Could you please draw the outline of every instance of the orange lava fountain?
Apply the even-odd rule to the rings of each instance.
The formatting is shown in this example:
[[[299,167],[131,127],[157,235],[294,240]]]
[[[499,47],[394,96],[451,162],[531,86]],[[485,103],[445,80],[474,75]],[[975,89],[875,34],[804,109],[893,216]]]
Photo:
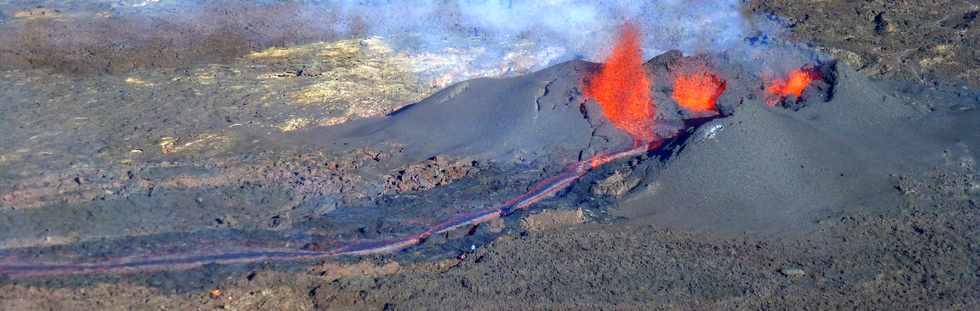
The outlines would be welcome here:
[[[820,74],[814,70],[805,68],[803,69],[796,69],[790,72],[788,78],[784,79],[774,79],[767,81],[765,90],[768,98],[767,103],[770,106],[774,106],[778,103],[779,99],[791,96],[800,97],[804,91],[812,81],[821,79]]]
[[[631,135],[637,145],[651,142],[655,139],[653,131],[653,125],[655,114],[655,107],[651,94],[651,83],[643,66],[642,51],[638,29],[628,22],[623,28],[611,55],[607,58],[598,73],[592,76],[587,86],[584,87],[586,96],[593,98],[598,102],[604,115],[618,128]]]
[[[683,109],[697,113],[702,113],[717,112],[716,102],[718,98],[726,90],[726,82],[720,78],[704,65],[694,65],[695,69],[683,69],[674,75],[674,82],[673,97]]]

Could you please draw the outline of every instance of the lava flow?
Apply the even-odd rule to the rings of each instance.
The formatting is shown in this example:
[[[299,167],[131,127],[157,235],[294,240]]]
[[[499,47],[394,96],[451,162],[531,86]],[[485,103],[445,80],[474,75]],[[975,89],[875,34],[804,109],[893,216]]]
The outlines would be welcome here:
[[[765,90],[767,97],[767,105],[774,106],[778,103],[780,99],[791,96],[800,97],[812,81],[821,79],[820,74],[815,70],[811,68],[796,69],[791,71],[786,79],[773,79],[767,80]]]
[[[562,190],[567,188],[584,175],[599,166],[613,161],[638,156],[660,146],[659,141],[654,141],[647,145],[637,146],[616,152],[604,153],[585,160],[573,163],[553,177],[541,181],[532,186],[529,191],[492,208],[463,213],[428,227],[423,231],[392,240],[372,241],[355,241],[347,243],[340,243],[334,248],[317,250],[250,247],[241,247],[224,249],[210,245],[201,245],[202,252],[147,255],[136,255],[84,262],[63,261],[59,262],[44,262],[35,257],[6,257],[0,254],[0,275],[14,278],[40,276],[55,276],[115,273],[130,273],[187,270],[211,264],[242,264],[277,261],[317,260],[342,256],[357,256],[390,253],[423,243],[429,237],[462,227],[475,225],[512,214],[519,210],[528,209],[542,200],[556,195]]]
[[[651,94],[651,83],[643,66],[642,52],[638,29],[628,22],[624,27],[611,54],[606,60],[597,74],[593,75],[585,88],[585,95],[595,99],[599,104],[605,117],[611,121],[613,125],[631,135],[637,145],[648,143],[654,140],[653,125],[655,114],[655,107]]]
[[[422,243],[429,237],[462,227],[475,225],[512,214],[520,210],[528,209],[544,199],[555,196],[594,169],[613,161],[639,156],[660,146],[664,137],[657,137],[653,131],[655,108],[650,92],[650,83],[644,70],[637,29],[627,23],[612,54],[596,76],[592,78],[586,92],[598,101],[605,116],[616,126],[632,136],[636,144],[625,149],[613,152],[605,152],[571,164],[554,176],[538,182],[526,192],[494,207],[463,213],[429,226],[425,230],[390,240],[337,242],[333,248],[315,250],[245,246],[223,248],[200,244],[200,252],[149,255],[137,254],[107,260],[46,262],[33,257],[17,257],[0,255],[0,275],[11,277],[52,276],[106,273],[127,273],[191,269],[210,264],[237,264],[273,261],[316,260],[341,256],[356,256],[394,252]],[[714,90],[708,89],[709,95],[719,92],[716,84]],[[282,242],[300,242],[286,240]]]
[[[696,113],[706,113],[717,112],[716,102],[718,98],[726,90],[726,82],[721,79],[703,64],[691,65],[692,68],[683,68],[674,74],[674,83],[673,98],[678,102],[679,106],[689,111]]]

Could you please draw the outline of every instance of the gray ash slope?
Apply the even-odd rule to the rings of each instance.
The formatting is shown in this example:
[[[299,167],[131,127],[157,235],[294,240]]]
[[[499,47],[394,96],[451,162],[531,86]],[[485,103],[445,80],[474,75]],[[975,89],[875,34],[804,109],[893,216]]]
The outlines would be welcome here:
[[[894,186],[899,175],[928,171],[949,160],[951,152],[957,152],[962,165],[969,166],[980,144],[977,92],[961,89],[946,89],[870,79],[828,59],[819,66],[827,78],[815,82],[800,99],[790,98],[777,107],[766,107],[761,77],[725,57],[683,57],[679,52],[669,52],[652,59],[645,65],[653,80],[653,93],[658,109],[658,131],[676,131],[681,123],[697,117],[681,110],[671,98],[671,71],[687,62],[707,62],[728,84],[717,105],[723,115],[697,128],[685,129],[690,133],[642,164],[629,167],[630,173],[644,181],[622,200],[614,214],[641,222],[682,229],[726,233],[775,234],[803,234],[817,222],[854,208],[886,209],[901,200]],[[408,162],[442,154],[489,161],[537,159],[555,166],[593,154],[628,146],[631,139],[608,123],[595,103],[582,96],[581,79],[598,68],[595,64],[573,60],[520,78],[480,79],[457,84],[429,98],[387,116],[309,132],[304,139],[314,143],[346,147],[391,142],[404,145]]]
[[[582,80],[600,68],[598,64],[582,61],[569,61],[523,76],[498,79],[485,78],[466,81],[451,86],[417,103],[407,106],[384,117],[364,119],[337,126],[310,130],[298,137],[301,143],[332,146],[341,149],[389,143],[405,146],[405,162],[413,162],[434,156],[447,154],[459,157],[506,162],[542,159],[566,163],[603,152],[629,147],[632,141],[628,135],[616,128],[603,116],[597,103],[583,95]],[[680,52],[672,51],[650,59],[645,66],[654,79],[653,95],[657,105],[659,119],[654,129],[661,137],[669,137],[683,127],[684,120],[696,117],[681,111],[670,97],[670,68],[682,62],[707,61],[704,57],[683,57]],[[721,75],[738,79],[739,83],[729,83],[729,91],[722,95],[718,108],[728,112],[755,92],[754,75],[735,63],[724,62],[718,64]]]
[[[942,90],[909,84],[872,80],[839,64],[832,94],[818,94],[809,89],[800,99],[805,105],[797,110],[766,107],[761,101],[748,101],[737,107],[730,117],[715,120],[701,127],[666,166],[649,174],[640,191],[624,201],[616,214],[628,217],[639,223],[651,223],[665,227],[725,234],[747,233],[764,235],[801,236],[811,232],[819,221],[838,217],[848,209],[866,209],[884,212],[899,205],[902,194],[895,186],[901,176],[921,174],[947,166],[960,168],[976,182],[975,157],[980,147],[980,115],[977,92],[963,89]]]
[[[417,103],[407,106],[384,117],[356,121],[340,126],[309,131],[304,141],[343,147],[366,146],[383,142],[405,145],[406,162],[412,162],[438,155],[447,154],[460,157],[505,162],[535,161],[542,159],[552,162],[569,162],[602,152],[630,146],[631,138],[611,125],[603,116],[597,104],[583,95],[581,88],[582,78],[599,68],[597,64],[581,61],[570,61],[524,76],[499,79],[484,78],[461,82]],[[675,117],[671,122],[660,122],[664,125],[657,130],[670,131],[677,126],[679,118]]]

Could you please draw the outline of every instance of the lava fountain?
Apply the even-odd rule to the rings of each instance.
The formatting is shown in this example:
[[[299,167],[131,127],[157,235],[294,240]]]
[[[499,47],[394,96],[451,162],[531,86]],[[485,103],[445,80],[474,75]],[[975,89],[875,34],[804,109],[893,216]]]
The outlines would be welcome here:
[[[765,89],[767,100],[767,104],[771,107],[775,106],[781,99],[791,96],[799,98],[812,81],[821,79],[819,72],[812,68],[793,69],[785,79],[767,79],[765,85]]]
[[[726,89],[726,82],[721,79],[704,64],[693,64],[691,65],[683,66],[673,74],[673,80],[674,86],[672,98],[677,101],[678,105],[682,108],[694,113],[711,114],[716,114],[718,110],[716,104],[717,100]]]
[[[629,134],[637,146],[652,142],[655,138],[653,132],[653,125],[655,114],[655,105],[651,96],[651,83],[643,66],[642,50],[638,30],[632,23],[626,23],[623,28],[611,53],[596,75],[591,76],[585,88],[585,95],[596,100],[605,116],[613,125]]]

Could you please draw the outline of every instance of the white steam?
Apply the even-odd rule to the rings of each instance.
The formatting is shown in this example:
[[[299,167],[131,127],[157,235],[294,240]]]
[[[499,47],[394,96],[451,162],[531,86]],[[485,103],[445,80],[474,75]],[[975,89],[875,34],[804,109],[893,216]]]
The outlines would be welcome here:
[[[437,68],[431,68],[433,77],[445,76],[448,71],[457,71],[457,80],[481,76],[495,76],[515,74],[540,69],[558,62],[574,59],[601,61],[610,48],[610,44],[623,23],[629,21],[639,26],[642,32],[646,58],[674,48],[689,53],[726,51],[745,44],[749,26],[739,10],[741,0],[670,0],[648,1],[544,0],[440,0],[420,1],[398,0],[339,0],[293,2],[302,4],[308,16],[295,21],[326,31],[380,37],[398,52],[426,57],[444,56],[461,62]],[[186,0],[134,1],[145,10],[174,6],[186,8],[197,1]],[[321,17],[326,13],[336,18],[328,20]]]
[[[559,48],[565,51],[565,58],[579,57],[592,60],[599,60],[623,22],[630,21],[639,25],[643,32],[646,51],[651,54],[658,54],[671,48],[689,52],[725,50],[745,38],[746,26],[740,13],[738,0],[601,1],[587,0],[471,0],[449,1],[356,1],[350,0],[321,4],[339,10],[343,22],[330,26],[337,30],[343,30],[358,21],[363,22],[370,34],[390,38],[409,39],[403,48],[415,48],[431,52],[446,48],[464,48],[475,44],[495,47],[498,55],[506,55],[505,49],[515,42],[532,42],[540,48]]]

